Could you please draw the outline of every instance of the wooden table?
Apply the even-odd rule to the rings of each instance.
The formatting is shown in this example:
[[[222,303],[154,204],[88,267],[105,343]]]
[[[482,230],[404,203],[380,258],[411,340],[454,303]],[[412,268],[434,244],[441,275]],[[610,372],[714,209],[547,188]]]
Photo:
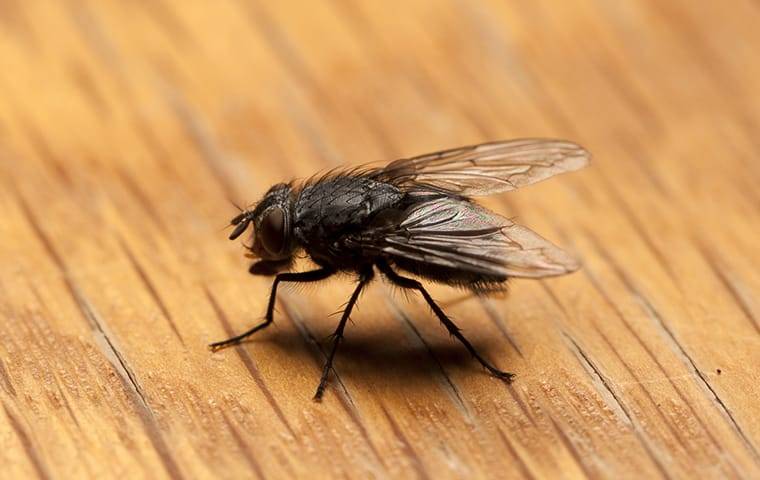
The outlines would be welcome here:
[[[0,6],[0,460],[3,478],[476,478],[709,478],[760,477],[760,39],[760,3],[749,1],[528,1],[299,2],[155,0],[144,2],[10,0]],[[583,259],[584,269],[565,278],[513,282],[507,298],[480,299],[439,286],[432,292],[488,359],[519,376],[510,387],[484,373],[447,334],[417,296],[406,297],[378,281],[360,301],[323,403],[311,402],[337,310],[353,288],[347,277],[309,289],[283,290],[274,327],[242,346],[211,354],[205,345],[251,326],[263,315],[270,279],[249,276],[241,242],[228,242],[226,222],[237,212],[230,202],[253,203],[273,183],[343,164],[388,160],[453,146],[522,136],[549,136],[576,140],[595,154],[591,168],[485,201],[486,205],[535,229]]]

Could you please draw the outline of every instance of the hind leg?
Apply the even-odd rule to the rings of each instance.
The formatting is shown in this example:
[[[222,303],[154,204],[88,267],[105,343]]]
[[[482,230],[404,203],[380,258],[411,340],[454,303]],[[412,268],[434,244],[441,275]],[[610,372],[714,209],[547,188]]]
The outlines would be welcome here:
[[[500,370],[492,365],[480,355],[470,342],[464,337],[459,328],[445,313],[436,303],[421,283],[415,279],[404,277],[395,272],[385,261],[381,261],[376,264],[381,272],[393,283],[400,287],[419,291],[435,314],[450,333],[461,342],[472,356],[479,361],[480,364],[496,377],[509,382],[514,378],[514,374]]]

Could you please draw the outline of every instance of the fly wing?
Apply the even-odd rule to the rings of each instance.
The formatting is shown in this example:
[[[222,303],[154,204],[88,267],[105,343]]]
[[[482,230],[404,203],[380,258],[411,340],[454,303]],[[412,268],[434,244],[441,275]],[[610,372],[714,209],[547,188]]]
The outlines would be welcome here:
[[[376,178],[406,189],[418,188],[449,192],[464,196],[475,196],[488,195],[516,189],[545,179],[557,174],[576,170],[586,166],[591,156],[583,147],[569,141],[546,139],[520,139],[481,144],[453,149],[395,161],[375,172]]]
[[[366,233],[359,241],[363,249],[382,253],[392,258],[400,258],[474,273],[512,277],[530,277],[535,278],[565,274],[578,269],[576,260],[560,249],[530,230],[494,214],[479,206],[463,199],[439,197],[413,206],[403,215],[403,220],[396,225],[383,227]]]

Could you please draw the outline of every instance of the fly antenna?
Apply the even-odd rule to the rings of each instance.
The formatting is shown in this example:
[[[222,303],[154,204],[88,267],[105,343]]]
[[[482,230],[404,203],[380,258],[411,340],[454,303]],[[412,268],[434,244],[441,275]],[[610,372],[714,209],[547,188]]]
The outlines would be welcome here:
[[[252,220],[250,212],[244,212],[231,220],[231,225],[236,225],[235,229],[231,233],[228,238],[231,240],[238,238],[248,227]]]

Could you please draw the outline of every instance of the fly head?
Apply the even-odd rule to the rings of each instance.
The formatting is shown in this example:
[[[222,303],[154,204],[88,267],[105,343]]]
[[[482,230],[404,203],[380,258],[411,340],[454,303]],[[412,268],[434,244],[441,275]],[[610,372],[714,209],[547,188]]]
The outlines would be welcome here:
[[[232,241],[237,238],[247,230],[249,225],[253,224],[253,230],[252,241],[249,247],[253,257],[268,261],[282,261],[291,257],[295,248],[292,232],[292,201],[290,185],[283,183],[274,186],[268,191],[254,209],[243,211],[229,222],[235,227],[229,237]]]

